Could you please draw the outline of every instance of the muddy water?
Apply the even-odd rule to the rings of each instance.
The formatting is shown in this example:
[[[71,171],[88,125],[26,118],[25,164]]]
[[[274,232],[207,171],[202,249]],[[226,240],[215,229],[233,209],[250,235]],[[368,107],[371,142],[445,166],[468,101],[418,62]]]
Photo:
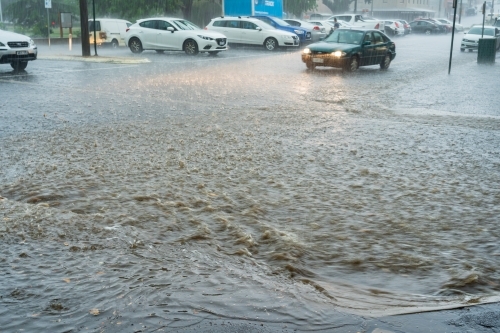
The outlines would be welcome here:
[[[56,331],[83,329],[120,330],[121,326],[141,323],[143,328],[182,327],[207,315],[275,322],[288,322],[304,328],[331,326],[331,314],[338,310],[369,315],[378,315],[485,302],[500,294],[500,234],[498,230],[500,202],[499,118],[456,114],[448,117],[436,102],[436,112],[411,111],[405,103],[420,107],[427,102],[383,102],[399,95],[413,96],[410,90],[387,89],[377,100],[386,107],[372,107],[370,95],[354,96],[338,87],[317,87],[324,92],[339,90],[327,98],[314,97],[300,86],[286,94],[290,100],[267,97],[254,100],[256,77],[239,96],[247,103],[229,101],[225,104],[178,101],[189,89],[161,93],[154,78],[144,85],[151,96],[138,107],[138,92],[116,97],[117,105],[96,104],[100,112],[126,110],[130,118],[92,124],[65,124],[53,130],[5,137],[0,141],[2,169],[0,176],[0,252],[2,309],[0,322],[6,330],[47,328],[49,324]],[[356,78],[331,74],[329,79],[356,86]],[[164,101],[179,105],[148,115],[148,111]],[[300,73],[300,79],[321,82],[326,77]],[[179,81],[192,88],[191,80],[178,76]],[[220,90],[237,94],[228,84]],[[378,81],[370,73],[363,81]],[[142,118],[135,115],[137,109],[144,111]]]

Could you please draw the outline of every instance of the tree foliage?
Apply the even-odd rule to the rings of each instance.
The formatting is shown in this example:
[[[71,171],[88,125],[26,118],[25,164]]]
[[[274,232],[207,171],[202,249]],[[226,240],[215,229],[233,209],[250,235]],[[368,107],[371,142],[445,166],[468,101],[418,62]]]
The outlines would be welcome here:
[[[323,4],[329,8],[332,12],[333,13],[343,13],[348,11],[351,3],[357,0],[323,0]]]
[[[290,13],[298,17],[301,17],[303,13],[317,8],[317,1],[315,0],[283,0],[284,10],[286,13]]]

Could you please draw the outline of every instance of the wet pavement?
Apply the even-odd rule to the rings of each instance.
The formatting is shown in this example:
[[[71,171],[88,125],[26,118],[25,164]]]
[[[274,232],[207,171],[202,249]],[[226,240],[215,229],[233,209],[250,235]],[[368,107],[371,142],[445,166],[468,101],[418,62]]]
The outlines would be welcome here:
[[[0,105],[0,237],[1,295],[0,326],[5,331],[192,332],[281,332],[304,331],[345,332],[496,332],[499,326],[499,304],[468,306],[498,301],[500,253],[497,229],[500,213],[500,158],[498,151],[500,120],[498,89],[499,60],[493,65],[477,65],[475,53],[459,53],[459,33],[456,38],[451,72],[448,76],[449,36],[412,36],[396,39],[397,56],[387,73],[370,66],[350,75],[334,68],[307,71],[298,51],[284,50],[272,54],[258,48],[234,48],[216,57],[148,52],[133,56],[127,49],[98,49],[99,57],[85,61],[64,47],[40,47],[40,58],[19,74],[0,66]]]

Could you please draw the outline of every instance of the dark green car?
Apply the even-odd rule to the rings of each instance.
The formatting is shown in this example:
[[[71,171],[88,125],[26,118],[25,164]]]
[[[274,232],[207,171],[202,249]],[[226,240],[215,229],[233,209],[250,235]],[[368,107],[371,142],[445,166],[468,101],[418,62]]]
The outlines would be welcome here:
[[[370,29],[341,28],[336,30],[320,42],[314,43],[305,48],[302,53],[302,60],[306,65],[308,69],[313,69],[318,66],[335,67],[344,69],[350,71],[355,71],[361,66],[380,65],[380,69],[386,70],[396,55],[395,43],[390,40],[385,34],[378,30]]]

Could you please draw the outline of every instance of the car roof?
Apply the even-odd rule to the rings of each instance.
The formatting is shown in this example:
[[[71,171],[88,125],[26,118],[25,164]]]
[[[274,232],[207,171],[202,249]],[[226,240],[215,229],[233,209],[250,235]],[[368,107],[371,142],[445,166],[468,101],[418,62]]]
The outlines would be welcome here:
[[[141,22],[149,20],[186,20],[182,18],[170,17],[151,17],[149,18],[139,19],[135,21],[137,22]]]

